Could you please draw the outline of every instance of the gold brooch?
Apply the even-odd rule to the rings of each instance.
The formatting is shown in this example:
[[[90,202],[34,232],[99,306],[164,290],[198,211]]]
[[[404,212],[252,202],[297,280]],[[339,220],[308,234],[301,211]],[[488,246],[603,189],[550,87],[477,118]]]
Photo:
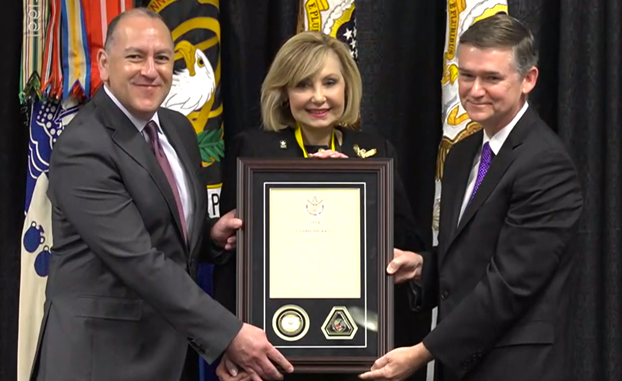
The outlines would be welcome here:
[[[354,145],[354,150],[358,157],[359,156],[361,158],[367,158],[372,156],[376,154],[377,153],[377,149],[374,149],[376,148],[370,150],[362,149],[357,145]]]

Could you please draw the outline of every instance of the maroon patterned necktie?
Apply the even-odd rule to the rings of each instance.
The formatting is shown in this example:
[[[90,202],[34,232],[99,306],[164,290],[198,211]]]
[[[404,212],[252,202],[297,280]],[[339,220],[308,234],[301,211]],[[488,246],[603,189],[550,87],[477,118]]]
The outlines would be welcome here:
[[[489,142],[486,142],[482,148],[481,157],[479,166],[476,180],[469,202],[472,200],[483,180],[490,166],[492,159],[494,155],[490,147]]]
[[[162,148],[158,135],[158,126],[152,119],[145,127],[145,131],[149,137],[152,149],[168,181],[175,198],[185,240],[187,241],[188,237],[185,217],[181,200],[176,181],[169,162]]]

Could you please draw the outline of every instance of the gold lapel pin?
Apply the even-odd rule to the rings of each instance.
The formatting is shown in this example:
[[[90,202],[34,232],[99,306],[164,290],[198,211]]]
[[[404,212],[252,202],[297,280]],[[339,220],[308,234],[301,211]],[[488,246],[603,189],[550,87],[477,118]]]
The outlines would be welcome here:
[[[367,158],[372,156],[376,154],[377,150],[375,148],[370,150],[362,149],[357,145],[354,145],[354,150],[358,157],[359,156],[361,158]]]

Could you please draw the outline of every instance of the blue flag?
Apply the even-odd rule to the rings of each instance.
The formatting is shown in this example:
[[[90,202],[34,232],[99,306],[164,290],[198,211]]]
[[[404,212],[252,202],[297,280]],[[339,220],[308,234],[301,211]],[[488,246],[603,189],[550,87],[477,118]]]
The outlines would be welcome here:
[[[48,170],[53,146],[67,124],[77,112],[79,107],[72,101],[61,103],[54,101],[43,101],[34,97],[30,103],[28,169],[26,184],[25,219],[22,234],[20,294],[19,309],[18,354],[18,381],[28,380],[35,351],[41,323],[45,293],[52,243],[51,218],[51,205],[46,195],[48,184]]]

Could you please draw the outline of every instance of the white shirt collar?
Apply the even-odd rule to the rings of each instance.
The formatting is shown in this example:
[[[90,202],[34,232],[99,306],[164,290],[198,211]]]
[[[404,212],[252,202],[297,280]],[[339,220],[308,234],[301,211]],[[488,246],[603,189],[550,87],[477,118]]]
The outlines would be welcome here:
[[[515,126],[522,117],[526,111],[528,107],[528,103],[526,102],[509,124],[504,127],[495,134],[494,134],[492,138],[488,137],[484,130],[483,136],[483,140],[482,145],[488,142],[493,153],[496,155],[498,154],[505,141]]]
[[[108,86],[104,85],[104,89],[106,93],[111,99],[120,109],[128,118],[134,125],[138,130],[141,134],[146,125],[149,121],[142,120],[132,115],[120,102],[112,93],[107,87]],[[161,128],[159,122],[158,113],[156,112],[151,119],[155,122],[159,129]]]

